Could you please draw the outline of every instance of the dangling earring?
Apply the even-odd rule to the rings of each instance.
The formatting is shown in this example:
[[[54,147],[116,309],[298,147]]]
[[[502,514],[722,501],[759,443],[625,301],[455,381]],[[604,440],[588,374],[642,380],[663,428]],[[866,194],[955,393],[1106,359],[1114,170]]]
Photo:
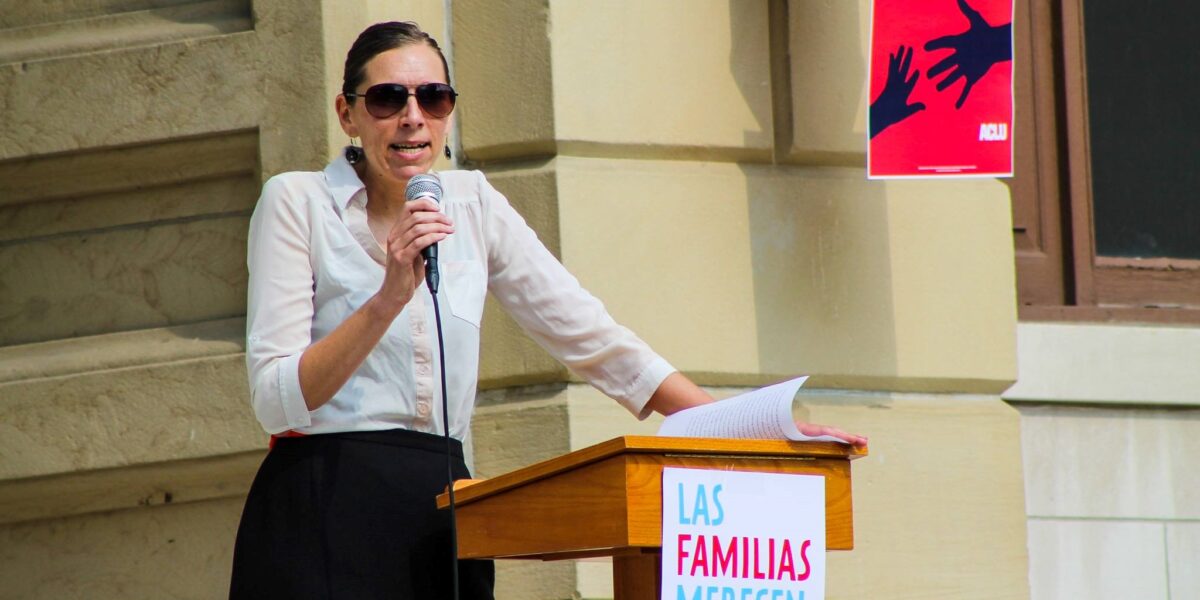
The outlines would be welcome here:
[[[352,165],[362,161],[365,157],[365,154],[362,149],[355,144],[354,138],[350,138],[350,145],[345,150],[345,159]]]
[[[446,158],[447,159],[451,159],[452,157],[451,151],[448,145],[447,144],[444,148],[444,154]]]

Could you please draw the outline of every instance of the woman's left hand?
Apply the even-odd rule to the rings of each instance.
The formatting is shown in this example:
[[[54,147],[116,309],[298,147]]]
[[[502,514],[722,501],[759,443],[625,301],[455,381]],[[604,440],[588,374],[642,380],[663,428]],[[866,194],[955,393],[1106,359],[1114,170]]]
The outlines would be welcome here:
[[[868,437],[848,433],[839,429],[834,427],[797,421],[796,424],[801,433],[807,436],[813,437],[820,436],[831,436],[844,441],[857,447],[866,447],[868,442]]]

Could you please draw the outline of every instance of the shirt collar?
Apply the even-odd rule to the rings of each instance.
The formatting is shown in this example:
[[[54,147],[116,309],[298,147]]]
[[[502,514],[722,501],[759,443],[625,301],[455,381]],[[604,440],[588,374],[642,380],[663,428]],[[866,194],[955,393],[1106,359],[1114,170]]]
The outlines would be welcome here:
[[[345,152],[342,152],[324,168],[324,175],[337,209],[341,211],[347,207],[355,195],[365,187],[354,168],[346,159]]]

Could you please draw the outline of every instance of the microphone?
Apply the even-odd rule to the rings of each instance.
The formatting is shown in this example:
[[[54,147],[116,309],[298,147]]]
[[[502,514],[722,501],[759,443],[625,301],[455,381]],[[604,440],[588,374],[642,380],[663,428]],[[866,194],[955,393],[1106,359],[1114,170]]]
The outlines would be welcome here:
[[[423,198],[431,199],[436,203],[440,203],[443,191],[439,178],[435,175],[427,173],[414,176],[409,180],[405,191],[406,201],[412,201]],[[436,294],[438,290],[439,280],[437,243],[434,243],[424,249],[420,252],[425,260],[425,274],[427,286],[432,294]]]

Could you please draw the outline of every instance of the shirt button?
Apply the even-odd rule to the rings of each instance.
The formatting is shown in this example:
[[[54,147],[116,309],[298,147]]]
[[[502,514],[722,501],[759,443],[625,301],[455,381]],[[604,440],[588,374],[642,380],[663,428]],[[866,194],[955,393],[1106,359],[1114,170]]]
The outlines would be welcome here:
[[[431,372],[428,365],[419,365],[417,370],[420,375],[427,375]]]
[[[417,322],[414,327],[415,332],[419,334],[424,332],[425,327],[423,322]]]
[[[428,416],[429,412],[429,405],[423,402],[422,403],[418,403],[417,408],[417,414],[423,417]]]

